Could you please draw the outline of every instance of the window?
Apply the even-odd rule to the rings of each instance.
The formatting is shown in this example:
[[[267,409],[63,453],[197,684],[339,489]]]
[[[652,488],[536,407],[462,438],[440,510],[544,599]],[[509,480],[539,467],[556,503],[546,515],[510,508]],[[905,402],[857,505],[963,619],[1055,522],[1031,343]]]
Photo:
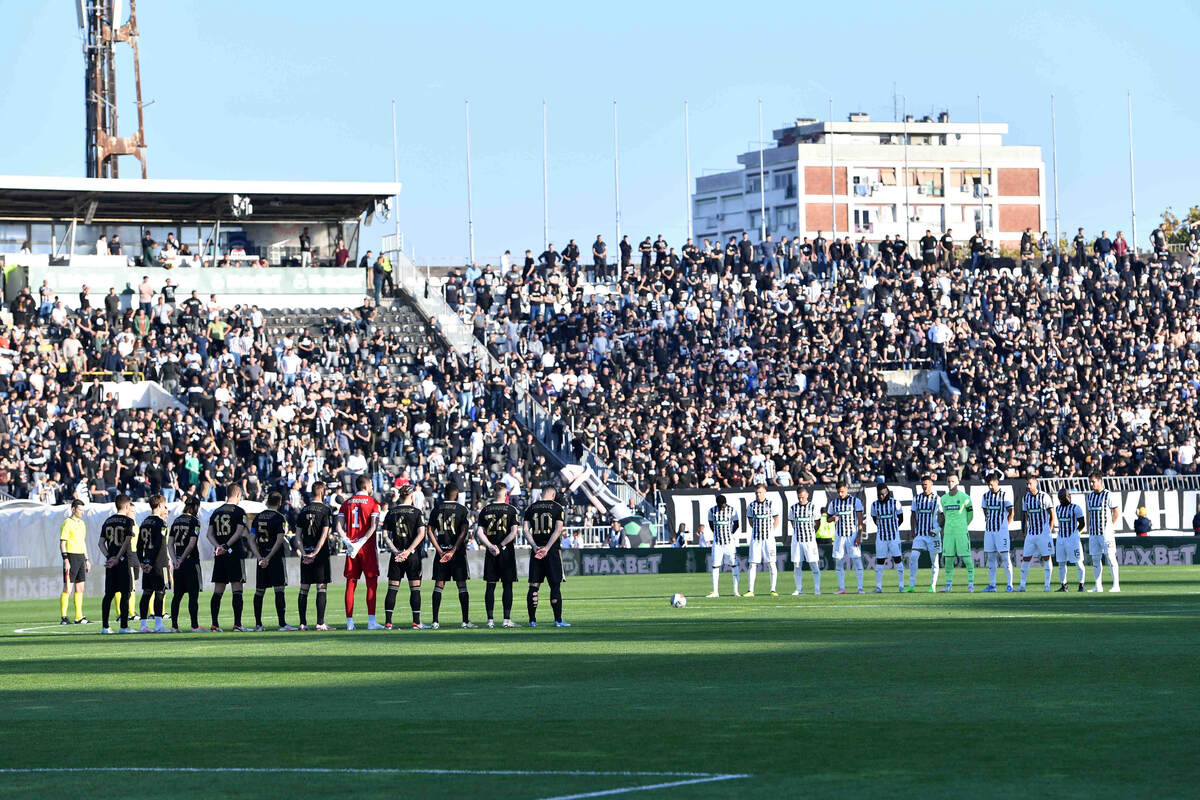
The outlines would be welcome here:
[[[794,206],[782,206],[775,209],[775,215],[776,227],[784,232],[795,229],[795,226],[798,221],[798,209]]]
[[[761,233],[761,221],[762,219],[760,211],[751,211],[749,214],[749,223],[748,227],[751,232],[757,233]]]
[[[873,228],[871,211],[867,209],[854,209],[854,225],[856,233],[869,233],[873,232]]]
[[[0,223],[0,252],[15,253],[19,252],[24,243],[29,239],[29,227],[27,223],[21,222],[19,223]]]
[[[979,182],[980,169],[951,169],[950,174],[950,185],[959,189],[960,191],[970,193],[975,196],[979,196],[974,188]],[[983,171],[985,185],[990,185],[992,181],[992,170],[988,168]]]
[[[762,188],[761,179],[759,175],[747,176],[746,193],[753,193],[755,194],[760,193]]]
[[[786,172],[777,172],[773,174],[773,190],[783,190],[785,198],[795,198],[796,177],[794,172],[788,171]]]

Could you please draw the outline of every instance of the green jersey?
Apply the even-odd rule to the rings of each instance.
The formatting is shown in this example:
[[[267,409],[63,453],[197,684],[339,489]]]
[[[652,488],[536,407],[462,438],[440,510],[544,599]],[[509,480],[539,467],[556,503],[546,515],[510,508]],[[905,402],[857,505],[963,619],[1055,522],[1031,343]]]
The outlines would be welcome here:
[[[973,517],[973,507],[969,496],[960,487],[955,493],[943,495],[940,499],[941,509],[945,519],[944,529],[946,534],[965,534],[969,524]]]

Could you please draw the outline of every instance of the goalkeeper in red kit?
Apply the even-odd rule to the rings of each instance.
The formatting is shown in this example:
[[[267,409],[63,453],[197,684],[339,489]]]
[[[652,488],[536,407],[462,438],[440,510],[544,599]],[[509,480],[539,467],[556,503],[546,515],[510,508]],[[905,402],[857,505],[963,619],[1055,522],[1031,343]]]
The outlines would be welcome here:
[[[384,628],[375,618],[377,582],[380,573],[375,536],[379,521],[380,509],[376,500],[369,495],[370,479],[364,475],[356,480],[357,492],[342,503],[337,516],[338,533],[346,546],[346,558],[343,575],[346,579],[345,604],[347,619],[347,630],[354,630],[353,610],[357,582],[360,576],[366,581],[366,599],[368,614],[368,630],[380,630]]]

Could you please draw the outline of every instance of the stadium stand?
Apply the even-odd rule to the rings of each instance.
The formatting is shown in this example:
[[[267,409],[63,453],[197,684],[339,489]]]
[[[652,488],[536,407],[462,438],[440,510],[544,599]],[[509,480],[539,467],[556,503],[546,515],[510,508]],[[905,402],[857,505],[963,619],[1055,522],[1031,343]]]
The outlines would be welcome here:
[[[417,311],[404,301],[380,309],[367,299],[358,309],[303,309],[209,308],[187,301],[151,321],[132,309],[110,321],[102,308],[67,315],[37,314],[0,335],[0,488],[15,496],[59,502],[73,495],[104,503],[123,490],[135,497],[196,491],[205,499],[218,499],[224,482],[244,476],[251,500],[265,495],[268,488],[283,484],[294,508],[317,478],[348,491],[355,476],[368,473],[381,493],[399,474],[428,488],[452,479],[474,497],[483,497],[482,487],[501,476],[518,487],[549,478],[550,466],[529,435],[520,432],[499,395],[484,391],[489,377],[442,346]],[[119,408],[113,380],[142,378],[157,381],[178,399],[177,408]]]
[[[1011,476],[1032,468],[1048,475],[1082,475],[1097,467],[1110,475],[1194,473],[1200,342],[1197,266],[1177,264],[1166,252],[1160,261],[1113,264],[1064,258],[1017,265],[983,256],[975,268],[871,255],[842,262],[837,284],[817,279],[803,256],[770,266],[684,247],[684,258],[630,264],[620,279],[592,285],[581,270],[547,254],[503,272],[486,268],[448,277],[447,299],[465,299],[459,311],[489,348],[601,456],[640,489],[875,480],[913,480],[927,471],[955,471],[969,480],[996,466]],[[951,388],[946,392],[888,398],[880,370],[887,367],[944,368]]]
[[[453,270],[442,289],[446,301],[498,360],[453,351],[406,297],[349,308],[223,308],[193,297],[172,303],[154,286],[149,307],[114,311],[101,300],[83,311],[67,310],[51,290],[38,298],[27,290],[9,304],[13,322],[0,336],[0,490],[22,498],[107,500],[120,490],[139,496],[195,490],[210,499],[231,477],[244,476],[252,497],[282,484],[294,506],[318,477],[346,489],[355,475],[370,474],[380,490],[399,476],[427,485],[454,479],[473,498],[495,478],[525,488],[553,475],[550,453],[587,447],[639,490],[773,483],[909,480],[928,470],[955,471],[968,480],[995,466],[1012,475],[1031,467],[1050,475],[1195,473],[1200,336],[1197,267],[1174,262],[1005,264],[987,256],[974,268],[875,255],[842,263],[837,283],[818,279],[804,255],[763,263],[684,245],[682,260],[665,251],[651,263],[591,274],[555,255],[509,268]],[[944,371],[950,390],[889,397],[881,370],[895,367]],[[118,409],[119,382],[154,380],[179,401],[175,408]],[[546,452],[511,414],[513,400],[529,397],[550,410],[539,436],[551,445]],[[575,524],[592,522],[576,509]]]

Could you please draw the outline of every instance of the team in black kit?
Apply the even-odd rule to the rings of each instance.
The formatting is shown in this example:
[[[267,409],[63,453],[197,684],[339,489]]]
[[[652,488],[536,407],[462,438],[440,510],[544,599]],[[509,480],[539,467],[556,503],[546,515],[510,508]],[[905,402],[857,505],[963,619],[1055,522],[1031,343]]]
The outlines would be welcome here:
[[[211,626],[206,630],[221,631],[219,617],[225,588],[232,587],[233,631],[243,632],[244,558],[255,560],[254,630],[263,632],[263,607],[267,590],[273,590],[279,631],[297,631],[286,620],[287,554],[300,558],[299,630],[332,630],[325,622],[327,590],[332,574],[334,516],[326,500],[327,487],[318,481],[311,487],[311,501],[296,513],[294,533],[281,510],[282,498],[278,491],[267,496],[266,508],[251,520],[239,504],[244,494],[238,484],[228,486],[225,503],[213,511],[206,526],[201,522],[199,498],[185,497],[183,511],[171,522],[164,496],[150,497],[150,515],[136,525],[131,498],[121,494],[116,500],[116,511],[100,525],[100,548],[106,567],[102,633],[114,633],[109,623],[114,601],[120,618],[120,631],[127,634],[137,571],[142,577],[141,632],[165,632],[163,608],[166,589],[173,588],[169,632],[203,632],[198,617],[202,582],[199,542],[202,531],[213,548]],[[477,628],[470,618],[468,543],[473,538],[484,551],[483,573],[488,628],[496,628],[495,587],[501,584],[501,628],[517,627],[511,616],[518,573],[516,542],[523,528],[532,546],[529,557],[527,606],[530,626],[535,628],[541,583],[547,583],[556,627],[569,627],[563,619],[561,540],[565,514],[551,485],[521,513],[509,500],[508,486],[499,482],[472,525],[470,509],[459,500],[459,488],[452,482],[427,516],[414,502],[412,485],[399,486],[387,512],[378,544],[388,561],[385,629],[391,629],[400,583],[408,580],[413,629],[439,629],[442,592],[447,582],[453,582],[458,590],[463,628]],[[434,585],[431,626],[421,622],[422,560],[430,550]],[[308,624],[308,598],[316,585],[316,626]],[[185,598],[191,625],[181,630],[180,616]]]

